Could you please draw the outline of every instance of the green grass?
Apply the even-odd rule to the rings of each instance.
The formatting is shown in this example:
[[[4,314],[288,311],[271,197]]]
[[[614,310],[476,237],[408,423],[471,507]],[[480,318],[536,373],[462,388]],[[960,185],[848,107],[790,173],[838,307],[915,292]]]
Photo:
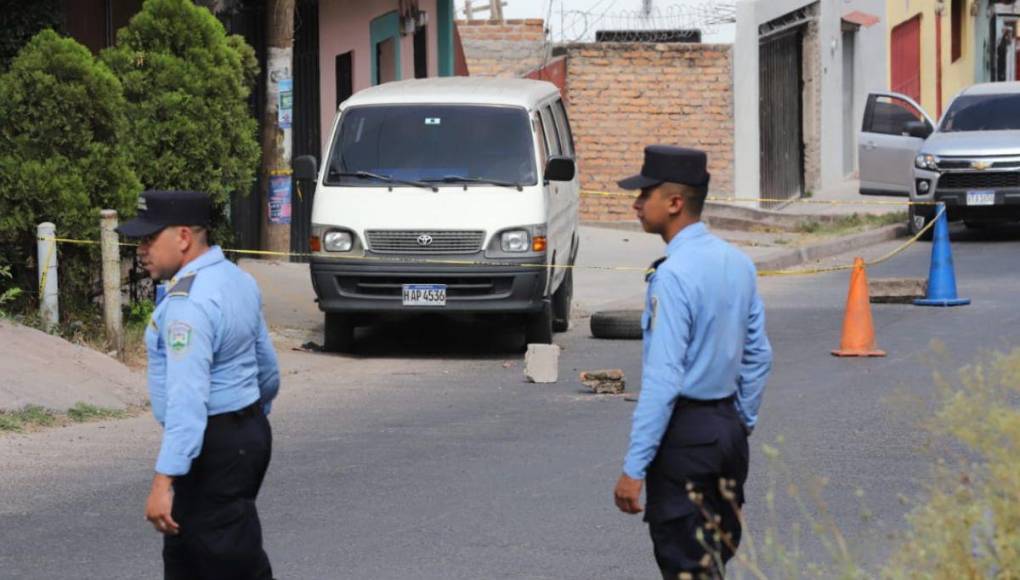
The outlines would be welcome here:
[[[52,411],[36,405],[27,405],[21,409],[13,411],[0,411],[0,431],[13,432],[22,432],[25,428],[40,427],[46,427],[54,425],[58,419],[57,415]]]
[[[876,215],[870,214],[859,214],[855,213],[847,216],[842,216],[831,222],[821,222],[814,220],[802,222],[797,229],[798,233],[824,235],[839,235],[867,229],[876,228],[906,222],[908,216],[903,212],[896,212]]]
[[[68,410],[67,415],[70,420],[76,422],[83,422],[122,418],[127,416],[127,412],[122,410],[100,407],[82,402],[78,402],[73,407]]]
[[[62,413],[36,405],[27,405],[18,410],[8,411],[0,410],[0,432],[21,432],[43,428],[85,422],[124,418],[130,416],[130,411],[101,407],[79,401],[65,413]]]

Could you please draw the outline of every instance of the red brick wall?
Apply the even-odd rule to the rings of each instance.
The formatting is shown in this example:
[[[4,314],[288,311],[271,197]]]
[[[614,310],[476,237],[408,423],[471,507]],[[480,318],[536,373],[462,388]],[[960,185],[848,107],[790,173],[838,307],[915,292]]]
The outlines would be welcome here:
[[[712,193],[730,194],[733,190],[733,115],[731,46],[725,45],[626,43],[575,44],[568,47],[567,95],[569,99],[569,113],[576,145],[582,190],[619,192],[615,182],[640,170],[645,145],[668,144],[704,149],[708,154]],[[632,197],[582,196],[581,219],[592,221],[633,220]]]
[[[534,70],[526,74],[525,78],[550,82],[554,84],[559,88],[565,102],[569,101],[566,89],[566,85],[568,70],[566,57],[557,57],[551,60],[544,66]]]
[[[543,19],[526,19],[524,20],[506,20],[502,22],[475,20],[470,21],[460,20],[456,21],[456,26],[459,32],[467,61],[467,66],[471,76],[510,77],[520,77],[544,64],[551,46],[547,41]]]

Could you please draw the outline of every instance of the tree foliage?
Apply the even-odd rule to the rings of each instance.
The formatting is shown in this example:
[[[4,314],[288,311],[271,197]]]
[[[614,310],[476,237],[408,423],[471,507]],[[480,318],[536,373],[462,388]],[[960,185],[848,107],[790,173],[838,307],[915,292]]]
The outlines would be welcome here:
[[[132,214],[140,187],[126,150],[121,146],[128,129],[123,112],[125,104],[119,81],[105,65],[96,62],[89,50],[72,39],[62,38],[50,29],[37,33],[12,62],[9,70],[0,77],[0,243],[6,260],[22,283],[30,278],[37,223],[54,221],[61,236],[89,239],[98,238],[99,210],[108,208]],[[88,298],[94,273],[87,248],[65,246],[61,248],[60,272],[62,295],[73,299]]]
[[[190,0],[146,0],[142,10],[118,33],[116,46],[104,51],[100,57],[115,73],[123,84],[130,135],[128,144],[135,161],[135,170],[146,189],[184,189],[206,191],[213,196],[216,213],[213,236],[222,244],[229,239],[226,209],[232,194],[246,194],[253,183],[260,153],[256,134],[258,125],[248,109],[248,99],[259,67],[253,50],[239,35],[228,36],[220,22],[205,8],[195,6]]]

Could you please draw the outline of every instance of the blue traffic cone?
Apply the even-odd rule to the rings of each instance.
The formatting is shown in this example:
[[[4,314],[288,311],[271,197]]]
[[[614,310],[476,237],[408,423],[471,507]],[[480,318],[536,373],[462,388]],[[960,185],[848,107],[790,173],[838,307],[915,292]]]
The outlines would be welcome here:
[[[970,299],[958,298],[955,274],[949,238],[948,228],[944,204],[940,202],[937,206],[937,215],[934,227],[934,231],[931,261],[926,298],[916,299],[913,304],[924,306],[954,306],[970,304]]]

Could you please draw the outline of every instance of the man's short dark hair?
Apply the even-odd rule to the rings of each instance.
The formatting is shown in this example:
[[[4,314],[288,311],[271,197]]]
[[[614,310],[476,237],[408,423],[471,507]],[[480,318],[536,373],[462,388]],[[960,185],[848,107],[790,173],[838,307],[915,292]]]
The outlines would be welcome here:
[[[693,217],[700,217],[704,208],[708,191],[708,186],[694,186],[676,183],[664,182],[662,185],[662,190],[665,195],[681,195],[684,199],[686,211]]]
[[[207,228],[203,226],[188,226],[192,233],[202,244],[209,245],[210,242]]]

